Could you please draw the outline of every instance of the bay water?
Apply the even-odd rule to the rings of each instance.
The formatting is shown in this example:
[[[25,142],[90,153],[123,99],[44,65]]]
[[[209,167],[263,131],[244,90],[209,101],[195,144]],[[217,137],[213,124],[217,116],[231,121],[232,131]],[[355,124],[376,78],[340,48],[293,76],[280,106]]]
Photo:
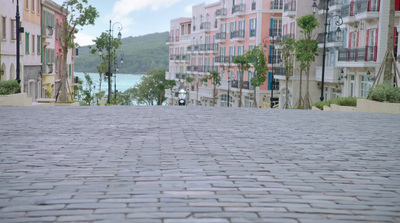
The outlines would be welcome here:
[[[143,74],[121,74],[117,73],[116,78],[116,87],[118,92],[123,92],[130,88],[134,88],[133,87],[141,82],[141,78],[145,75]],[[97,87],[95,91],[96,93],[99,87],[99,74],[97,73],[88,73],[92,80],[94,85]],[[83,80],[83,84],[82,85],[84,90],[86,87],[86,80],[84,76],[84,73],[80,72],[76,72],[75,71],[74,76],[80,78],[78,79]],[[108,82],[103,80],[102,83],[102,90],[107,92],[108,86]],[[112,91],[114,91],[114,77],[110,80],[112,80]]]

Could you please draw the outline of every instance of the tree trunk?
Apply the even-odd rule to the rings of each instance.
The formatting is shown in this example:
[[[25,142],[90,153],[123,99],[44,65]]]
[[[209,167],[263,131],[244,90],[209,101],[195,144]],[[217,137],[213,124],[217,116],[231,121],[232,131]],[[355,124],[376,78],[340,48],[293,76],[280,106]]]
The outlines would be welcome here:
[[[289,74],[286,74],[286,87],[285,100],[284,109],[288,109],[289,107],[289,91],[288,87],[289,83]],[[289,72],[288,70],[287,72]]]
[[[393,62],[394,62],[392,58],[393,47],[394,37],[394,24],[395,16],[394,18],[395,8],[395,0],[389,0],[390,2],[389,18],[388,33],[387,52],[387,58],[385,62],[384,60],[385,65],[384,76],[384,83],[393,83],[392,66]]]
[[[307,63],[306,72],[306,92],[304,102],[304,108],[306,109],[310,109],[311,105],[310,99],[309,84],[309,80],[310,66],[310,62]]]
[[[300,73],[299,88],[299,94],[298,107],[299,109],[303,109],[304,108],[302,94],[302,80],[303,70],[304,69],[300,68]]]
[[[213,106],[215,106],[215,102],[216,90],[216,85],[214,82],[213,91]]]
[[[243,74],[240,73],[241,77],[239,85],[240,85],[239,100],[239,106],[237,107],[241,107],[242,103],[242,95],[243,81]]]
[[[66,48],[64,45],[63,50],[63,60],[61,76],[60,85],[61,90],[60,101],[61,103],[65,103],[68,101],[67,90],[67,75],[68,77],[67,70],[67,61],[68,49],[64,49]]]
[[[256,92],[256,87],[254,87],[254,94],[253,98],[254,102],[254,107],[257,108],[258,107],[257,103]]]

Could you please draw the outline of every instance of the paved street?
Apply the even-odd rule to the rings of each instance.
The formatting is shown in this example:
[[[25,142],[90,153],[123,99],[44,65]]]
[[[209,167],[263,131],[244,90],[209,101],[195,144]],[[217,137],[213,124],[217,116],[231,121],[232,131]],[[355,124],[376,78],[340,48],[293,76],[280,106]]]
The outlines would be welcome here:
[[[113,222],[158,223],[241,223],[368,222],[400,222],[400,115],[284,110],[188,107],[0,107],[0,222]]]

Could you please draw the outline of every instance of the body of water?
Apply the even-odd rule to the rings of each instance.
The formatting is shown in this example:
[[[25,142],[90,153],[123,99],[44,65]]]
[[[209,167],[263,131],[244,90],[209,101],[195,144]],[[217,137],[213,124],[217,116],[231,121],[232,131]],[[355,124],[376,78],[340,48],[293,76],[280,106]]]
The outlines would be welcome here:
[[[145,75],[141,74],[117,74],[116,79],[116,83],[117,91],[119,92],[123,92],[130,88],[134,87],[135,85],[141,83],[141,78]],[[99,74],[97,73],[88,73],[90,76],[92,80],[94,85],[96,86],[96,90],[98,89],[99,85]],[[79,72],[75,72],[74,75],[84,82],[83,85],[84,90],[86,86],[86,84],[84,74],[85,73]],[[103,91],[107,91],[108,87],[108,82],[103,80],[102,83],[102,89]],[[112,91],[114,91],[114,78],[112,78]]]

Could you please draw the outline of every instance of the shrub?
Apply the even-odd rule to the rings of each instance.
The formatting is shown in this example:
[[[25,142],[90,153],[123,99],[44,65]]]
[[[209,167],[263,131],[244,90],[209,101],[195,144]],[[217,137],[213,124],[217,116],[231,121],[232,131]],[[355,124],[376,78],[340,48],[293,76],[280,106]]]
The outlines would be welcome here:
[[[20,86],[16,80],[9,80],[5,81],[0,81],[0,95],[8,95],[17,93],[20,89]]]
[[[340,106],[356,106],[357,104],[357,98],[353,97],[347,97],[343,98],[338,98],[332,99],[328,101],[321,101],[314,104],[314,106],[322,110],[323,110],[323,106],[329,106],[332,104],[336,104]]]
[[[394,86],[390,84],[380,84],[370,89],[368,96],[368,99],[377,101],[381,102],[400,103],[400,88]]]

